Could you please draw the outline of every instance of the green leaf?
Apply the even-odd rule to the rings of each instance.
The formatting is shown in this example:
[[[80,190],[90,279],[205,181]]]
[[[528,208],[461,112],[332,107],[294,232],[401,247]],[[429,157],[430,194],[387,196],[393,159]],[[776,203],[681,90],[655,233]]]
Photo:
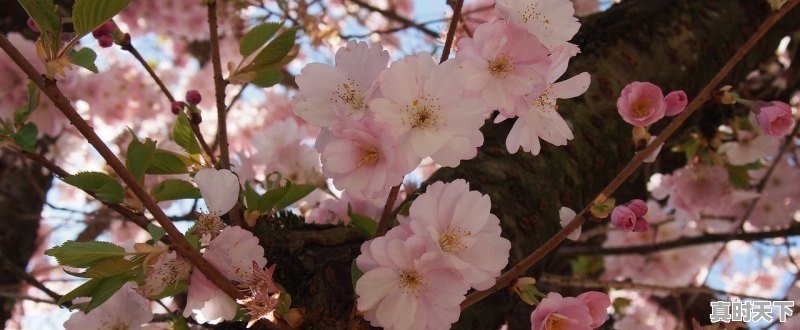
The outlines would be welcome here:
[[[272,209],[278,201],[280,201],[289,190],[289,185],[277,188],[268,191],[260,197],[257,208],[262,213],[266,212]]]
[[[86,268],[91,266],[103,259],[113,257],[118,257],[127,255],[123,248],[111,243],[94,241],[84,242],[69,241],[59,246],[51,248],[45,251],[45,254],[56,258],[59,264],[79,268]]]
[[[146,170],[149,166],[154,156],[156,149],[156,142],[148,138],[143,144],[134,136],[128,147],[125,160],[126,166],[140,183],[144,183],[144,177]]]
[[[255,26],[245,34],[240,43],[240,52],[242,56],[247,57],[260,48],[282,27],[282,23],[272,22],[264,23]]]
[[[153,242],[157,242],[161,240],[165,234],[165,230],[161,227],[151,223],[147,224],[147,229],[148,233],[152,236]]]
[[[362,277],[364,273],[359,269],[357,265],[355,260],[353,260],[351,264],[351,279],[353,288],[355,291],[356,284],[358,280]]]
[[[250,83],[260,87],[265,88],[273,86],[277,84],[283,80],[283,74],[280,69],[266,69],[268,70],[258,71],[256,75],[255,79],[251,80]]]
[[[580,278],[590,278],[598,273],[602,270],[603,266],[603,259],[596,256],[580,256],[571,262],[571,267],[573,276]]]
[[[112,257],[101,259],[91,266],[84,272],[72,272],[65,269],[64,271],[69,274],[77,277],[90,278],[102,278],[114,276],[131,270],[139,264],[128,260],[121,256],[116,257]]]
[[[122,202],[124,195],[124,189],[118,182],[106,174],[99,172],[81,172],[64,179],[64,182],[86,191],[92,192],[100,201],[111,203],[118,203]]]
[[[258,210],[260,196],[251,186],[249,182],[245,182],[245,193],[244,195],[245,199],[245,203],[248,210]]]
[[[294,47],[297,30],[297,28],[289,28],[276,37],[256,55],[251,64],[248,65],[244,71],[249,71],[258,72],[267,69],[274,68],[274,65],[280,63]]]
[[[155,151],[153,158],[150,163],[145,172],[147,174],[183,174],[188,173],[187,167],[192,161],[186,157],[170,151],[159,149]]]
[[[169,179],[161,182],[151,189],[150,193],[158,202],[163,201],[183,199],[198,199],[202,197],[198,188],[197,188],[189,182],[177,179]]]
[[[129,4],[130,0],[76,0],[72,10],[73,25],[78,38],[89,33],[98,27],[111,19],[125,8]]]
[[[53,0],[19,0],[20,5],[23,7],[39,29],[41,34],[41,39],[48,55],[53,57],[47,59],[52,60],[60,49],[61,43],[62,25],[60,16],[58,16]]]
[[[90,297],[92,293],[96,290],[100,283],[102,279],[93,279],[84,283],[61,297],[58,302],[59,304],[63,304],[72,300],[79,297]],[[79,306],[73,305],[74,308]]]
[[[189,154],[200,154],[202,151],[197,141],[188,119],[184,113],[180,113],[173,128],[172,136],[173,140]]]
[[[95,64],[95,62],[97,55],[91,48],[85,47],[77,51],[71,50],[69,53],[70,61],[74,64],[84,68],[95,73],[100,72]]]
[[[37,126],[33,123],[29,122],[21,127],[13,136],[16,143],[22,150],[30,152],[35,152],[35,146],[37,141],[38,131]]]
[[[87,313],[103,304],[106,301],[126,283],[136,277],[134,272],[129,272],[125,273],[110,277],[99,279],[92,279],[95,280],[100,280],[99,284],[91,295],[92,298],[87,307],[83,311]]]
[[[195,234],[187,234],[185,235],[187,240],[193,248],[193,249],[198,250],[200,249],[200,236]],[[188,232],[192,232],[194,228],[194,226],[187,231]]]
[[[279,209],[283,209],[305,197],[306,196],[316,189],[316,185],[306,184],[295,185],[290,183],[287,187],[288,187],[288,191],[284,194],[282,198],[275,203],[274,208]]]
[[[37,109],[39,104],[40,98],[40,91],[38,87],[31,81],[29,81],[28,86],[28,102],[26,106],[20,107],[14,115],[14,122],[16,126],[20,126],[24,124],[32,113]]]
[[[348,203],[348,214],[352,222],[366,237],[370,239],[374,237],[376,232],[377,226],[377,222],[374,220],[366,216],[358,214],[352,212],[350,205]]]

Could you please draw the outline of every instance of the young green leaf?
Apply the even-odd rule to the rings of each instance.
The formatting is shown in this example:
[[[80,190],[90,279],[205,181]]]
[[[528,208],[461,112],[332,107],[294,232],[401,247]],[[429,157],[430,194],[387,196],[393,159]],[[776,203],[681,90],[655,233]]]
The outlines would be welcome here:
[[[133,280],[136,276],[136,272],[128,272],[110,277],[99,279],[92,279],[95,280],[100,280],[99,284],[91,295],[92,298],[87,307],[83,311],[87,313],[96,308],[109,299],[115,293],[127,282]]]
[[[200,154],[202,151],[197,141],[188,119],[184,113],[180,113],[173,128],[172,137],[175,142],[189,154]]]
[[[151,236],[154,242],[157,242],[161,240],[161,239],[165,234],[165,230],[161,227],[151,223],[150,222],[147,226],[147,230],[148,232]]]
[[[95,64],[95,61],[97,57],[96,53],[90,48],[84,47],[77,51],[73,50],[69,52],[70,61],[74,64],[84,68],[92,72],[97,73],[100,71]]]
[[[159,149],[155,151],[153,158],[150,163],[145,172],[147,174],[183,174],[188,173],[187,166],[193,162],[188,157],[166,150]]]
[[[245,193],[244,195],[245,199],[245,203],[248,210],[257,210],[258,208],[260,196],[251,186],[249,182],[245,182]]]
[[[279,201],[288,193],[290,186],[286,185],[288,186],[279,187],[268,191],[263,195],[259,199],[258,205],[256,209],[262,213],[270,211],[275,205]]]
[[[351,264],[351,280],[353,288],[355,289],[357,281],[362,277],[364,273],[359,269],[357,265],[355,260],[353,260]]]
[[[118,203],[122,202],[124,195],[124,189],[118,182],[106,174],[99,172],[81,172],[64,179],[64,182],[86,191],[93,192],[100,201],[111,203]]]
[[[127,255],[123,248],[111,243],[94,241],[84,242],[68,241],[61,245],[46,250],[45,254],[56,258],[59,264],[79,268],[86,268],[91,266],[103,259],[113,257],[118,257]]]
[[[177,179],[168,179],[161,182],[151,189],[150,193],[158,202],[163,201],[183,199],[194,199],[201,198],[200,190],[190,183],[189,182]]]
[[[35,152],[35,147],[37,140],[38,130],[35,124],[30,122],[21,127],[13,136],[16,143],[22,150],[30,152]]]
[[[251,71],[258,72],[267,69],[275,68],[274,66],[286,57],[295,45],[296,34],[298,29],[296,28],[291,28],[284,31],[276,37],[256,55],[251,64],[247,66],[245,71]]]
[[[125,8],[129,4],[130,0],[76,0],[72,10],[73,25],[78,38],[91,32],[98,27],[111,19]]]
[[[348,214],[350,218],[352,223],[363,233],[365,237],[370,239],[374,237],[377,227],[376,221],[366,216],[354,213],[351,212],[349,204],[348,206]]]
[[[15,112],[14,117],[14,122],[16,126],[20,126],[24,124],[32,113],[36,110],[39,104],[40,98],[40,91],[38,87],[31,80],[28,84],[28,102],[26,106],[21,107]]]
[[[305,197],[306,196],[316,189],[316,185],[306,184],[302,184],[298,185],[292,184],[287,185],[288,190],[281,199],[276,202],[274,206],[277,209],[283,209]]]
[[[242,56],[247,57],[260,48],[282,27],[282,23],[272,22],[264,23],[255,26],[245,34],[240,43],[240,52]]]
[[[102,278],[114,276],[131,270],[139,264],[128,260],[121,256],[117,257],[111,257],[102,259],[91,266],[84,272],[72,272],[65,269],[65,272],[73,276],[85,278]]]
[[[265,70],[256,72],[256,75],[254,79],[249,82],[252,84],[264,88],[270,87],[275,85],[279,83],[283,80],[283,75],[280,69],[269,69]]]
[[[144,181],[144,177],[146,170],[149,166],[154,156],[156,149],[156,142],[148,138],[143,144],[134,136],[128,147],[125,160],[126,166],[132,173],[137,180],[141,183]]]

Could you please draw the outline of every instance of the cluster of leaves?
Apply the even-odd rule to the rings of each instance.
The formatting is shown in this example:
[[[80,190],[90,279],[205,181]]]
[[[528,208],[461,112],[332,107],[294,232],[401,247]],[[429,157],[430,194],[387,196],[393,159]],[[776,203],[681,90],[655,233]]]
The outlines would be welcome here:
[[[229,63],[229,68],[232,73],[228,79],[232,83],[242,84],[249,83],[262,87],[270,87],[280,82],[284,78],[280,68],[293,60],[298,54],[295,42],[298,27],[284,28],[282,23],[269,22],[257,25],[247,32],[243,37],[240,43],[240,53],[243,57],[242,61],[234,68],[233,63]]]
[[[13,123],[9,123],[0,119],[0,146],[4,143],[11,143],[15,145],[20,149],[29,152],[34,152],[38,134],[38,127],[33,123],[27,121],[31,114],[36,110],[39,105],[40,97],[40,91],[36,85],[29,81],[28,88],[28,100],[27,104],[20,107],[15,112],[13,118]]]

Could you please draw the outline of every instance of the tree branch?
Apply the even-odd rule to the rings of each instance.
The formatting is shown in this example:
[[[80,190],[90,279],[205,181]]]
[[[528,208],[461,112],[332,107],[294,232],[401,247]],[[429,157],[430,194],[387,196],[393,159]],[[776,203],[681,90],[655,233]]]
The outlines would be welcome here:
[[[379,13],[386,17],[404,25],[408,27],[413,27],[417,29],[423,33],[433,38],[438,38],[440,34],[432,30],[421,24],[415,22],[407,18],[403,17],[399,15],[395,12],[390,10],[382,9],[374,6],[361,0],[348,0],[360,6],[361,7],[373,12]]]

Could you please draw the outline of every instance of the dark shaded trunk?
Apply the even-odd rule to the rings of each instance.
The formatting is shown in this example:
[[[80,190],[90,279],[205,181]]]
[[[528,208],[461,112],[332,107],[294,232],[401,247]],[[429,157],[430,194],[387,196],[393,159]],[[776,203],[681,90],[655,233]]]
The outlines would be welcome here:
[[[45,192],[49,189],[52,178],[49,174],[43,174],[41,166],[23,162],[15,155],[0,151],[0,229],[0,257],[10,260],[16,267],[24,269],[37,246],[37,234],[39,227],[40,214],[43,208]],[[22,278],[16,277],[9,269],[0,269],[0,286],[4,292],[18,292],[25,283]],[[16,301],[15,299],[0,298],[2,305],[0,312],[0,324],[4,324],[8,319]]]

